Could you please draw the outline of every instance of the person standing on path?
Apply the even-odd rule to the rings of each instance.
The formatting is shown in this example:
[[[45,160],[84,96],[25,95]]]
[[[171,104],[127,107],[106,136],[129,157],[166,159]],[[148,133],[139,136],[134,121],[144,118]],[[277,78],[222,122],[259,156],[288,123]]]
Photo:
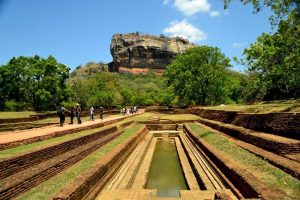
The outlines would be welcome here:
[[[75,115],[74,111],[75,109],[76,108],[72,107],[70,113],[70,124],[73,124],[73,120]]]
[[[125,116],[126,112],[125,106],[124,108],[123,106],[122,111],[123,116]]]
[[[90,120],[94,121],[94,108],[92,106],[90,109],[90,117],[89,122]]]
[[[82,123],[80,117],[81,117],[81,113],[82,111],[80,106],[81,105],[77,103],[76,112],[77,120],[78,124],[81,124]]]
[[[60,106],[57,112],[58,115],[60,119],[60,126],[62,127],[65,121],[65,111],[68,111],[62,106]]]
[[[100,107],[100,117],[103,121],[103,117],[104,111],[102,107]]]

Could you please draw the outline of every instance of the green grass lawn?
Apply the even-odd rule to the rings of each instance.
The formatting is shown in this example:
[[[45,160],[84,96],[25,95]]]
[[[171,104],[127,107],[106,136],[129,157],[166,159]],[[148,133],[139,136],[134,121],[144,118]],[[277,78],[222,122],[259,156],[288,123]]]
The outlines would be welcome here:
[[[145,112],[145,113],[138,115],[132,117],[131,119],[135,121],[144,121],[148,120],[155,115],[154,114],[154,113],[149,112]]]
[[[234,104],[230,104],[222,106],[215,106],[199,107],[205,109],[219,110],[232,111],[236,111],[250,113],[261,113],[282,112],[300,112],[300,99],[296,100],[280,101],[261,102],[251,105]]]
[[[287,199],[295,199],[299,198],[300,194],[300,181],[294,178],[288,174],[277,168],[261,158],[260,158],[240,147],[231,142],[225,137],[215,133],[213,133],[203,128],[198,125],[193,123],[189,123],[190,128],[196,133],[204,140],[218,149],[228,156],[237,163],[241,165],[246,167],[253,175],[272,188],[276,188],[282,191],[287,194]]]
[[[31,115],[40,114],[34,111],[23,111],[21,112],[0,112],[0,119],[21,118],[26,118],[30,116]],[[46,111],[45,113],[47,113]]]
[[[91,168],[95,163],[105,155],[119,144],[123,142],[128,138],[137,132],[143,125],[142,124],[138,124],[132,127],[124,128],[125,132],[121,135],[101,148],[74,165],[62,172],[48,180],[40,184],[36,187],[16,198],[22,200],[35,200],[48,199],[55,194],[60,191],[60,189],[72,181],[80,174]]]
[[[199,118],[199,116],[191,114],[166,114],[164,115],[160,115],[160,119],[163,120],[170,120],[174,121],[187,120],[198,120]]]

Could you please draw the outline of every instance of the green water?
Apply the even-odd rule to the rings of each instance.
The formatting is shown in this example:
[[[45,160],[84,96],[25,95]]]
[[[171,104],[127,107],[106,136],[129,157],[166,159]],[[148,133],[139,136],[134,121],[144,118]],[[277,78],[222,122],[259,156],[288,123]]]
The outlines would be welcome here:
[[[158,197],[179,197],[179,190],[186,190],[187,187],[183,173],[181,168],[179,159],[177,153],[176,147],[173,141],[158,140],[157,142],[155,151],[153,157],[152,163],[150,169],[146,186],[146,189],[158,189]]]

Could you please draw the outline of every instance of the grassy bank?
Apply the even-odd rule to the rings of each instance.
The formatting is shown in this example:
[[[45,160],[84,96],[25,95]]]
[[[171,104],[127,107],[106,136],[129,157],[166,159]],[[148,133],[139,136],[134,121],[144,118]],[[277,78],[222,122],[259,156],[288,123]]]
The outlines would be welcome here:
[[[34,115],[38,114],[37,112],[33,111],[24,111],[20,112],[0,112],[0,119],[4,119],[19,118],[26,118],[30,116],[30,115]]]
[[[181,121],[182,120],[198,120],[199,118],[199,116],[191,114],[167,114],[163,115],[160,115],[160,119],[163,120]]]
[[[294,178],[288,174],[270,164],[266,161],[260,158],[238,146],[231,142],[225,137],[207,130],[194,123],[189,123],[188,126],[204,140],[225,154],[229,157],[235,162],[245,167],[256,177],[261,181],[270,187],[278,189],[282,191],[286,194],[287,199],[297,199],[300,195],[300,181]]]
[[[53,195],[58,192],[63,187],[72,181],[80,174],[86,171],[105,155],[114,148],[114,147],[123,142],[132,135],[136,133],[143,125],[142,124],[138,124],[128,128],[124,128],[125,132],[114,140],[107,144],[84,159],[66,170],[46,181],[40,184],[36,187],[25,193],[17,198],[21,200],[28,200],[28,199],[32,200],[49,199]]]
[[[232,104],[225,105],[219,106],[213,106],[199,107],[205,109],[219,110],[232,111],[236,111],[250,113],[261,113],[282,112],[292,112],[292,113],[296,112],[300,112],[300,99],[296,99],[298,100],[278,101],[262,102],[256,103],[252,105]]]

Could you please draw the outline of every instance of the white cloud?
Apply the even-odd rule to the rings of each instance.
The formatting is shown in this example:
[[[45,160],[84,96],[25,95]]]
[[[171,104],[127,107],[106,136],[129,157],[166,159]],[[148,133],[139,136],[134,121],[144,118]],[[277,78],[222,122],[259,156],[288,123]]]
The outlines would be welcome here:
[[[211,5],[206,1],[208,0],[175,0],[174,4],[177,9],[185,15],[187,16],[191,16],[197,13],[201,12],[206,13],[204,12],[209,12],[210,10]]]
[[[245,44],[245,42],[234,42],[232,45],[233,48],[240,48],[244,46]]]
[[[189,23],[184,20],[180,21],[174,21],[170,22],[169,26],[164,29],[163,32],[164,34],[174,36],[179,36],[187,39],[192,42],[196,42],[205,40],[207,36],[206,35],[203,31]]]
[[[211,17],[216,17],[220,15],[221,14],[217,11],[210,11],[210,13],[209,13]]]
[[[211,4],[208,3],[208,0],[174,0],[174,6],[182,13],[186,16],[192,16],[198,13],[210,13],[208,14],[212,17],[216,17],[220,15],[220,12],[218,11],[211,10]],[[172,1],[170,0],[164,0],[162,4],[166,5]]]
[[[170,0],[164,0],[163,3],[163,5],[167,5],[168,4]]]

